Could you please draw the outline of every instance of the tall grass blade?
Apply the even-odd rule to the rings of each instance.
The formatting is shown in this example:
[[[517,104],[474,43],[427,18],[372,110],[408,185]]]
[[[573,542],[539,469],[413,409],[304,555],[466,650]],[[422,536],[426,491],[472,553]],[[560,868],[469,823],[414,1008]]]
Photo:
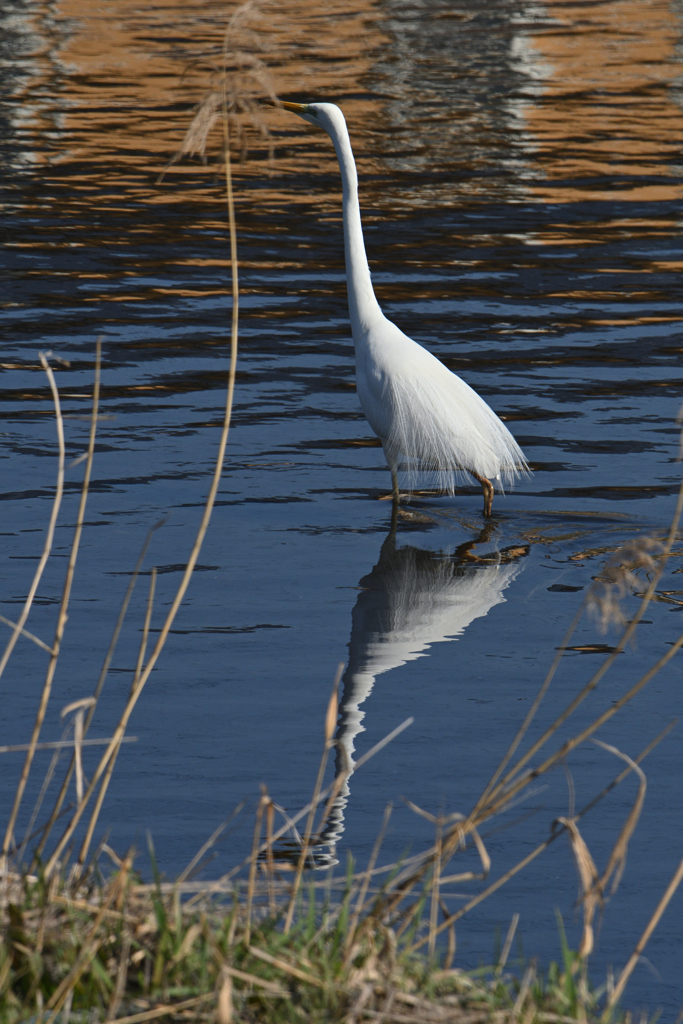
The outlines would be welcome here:
[[[87,715],[84,725],[84,736],[86,735],[95,712],[116,648],[125,617],[139,573],[154,532],[164,524],[167,519],[161,519],[148,532],[131,575],[117,619],[109,646],[93,694],[94,702]],[[34,861],[41,857],[53,826],[60,815],[74,768],[73,756],[54,804],[53,811],[45,828],[43,836],[34,854]],[[88,746],[92,741],[84,739],[83,743]],[[121,742],[128,742],[129,738],[123,737]],[[103,741],[93,741],[98,743]]]
[[[652,916],[636,945],[632,954],[622,971],[612,992],[602,1018],[603,1022],[608,1022],[616,1005],[621,997],[629,978],[639,959],[647,943],[683,878],[683,859],[682,859]]]
[[[507,795],[510,782],[547,742],[576,709],[596,687],[619,655],[629,643],[656,590],[677,534],[683,509],[683,480],[678,491],[677,502],[667,538],[658,561],[658,566],[651,579],[637,610],[614,649],[584,687],[540,737],[517,762],[514,767],[489,790],[486,798],[487,806],[493,806],[496,796],[504,790]],[[633,689],[591,727],[579,735],[575,742],[568,741],[552,761],[546,761],[541,769],[535,771],[531,777],[535,777],[546,769],[546,765],[553,764],[590,735],[648,682],[666,663],[683,643],[683,635],[673,649],[646,674],[638,686]],[[513,784],[512,793],[519,790]],[[481,799],[477,804],[481,813]]]
[[[230,234],[233,306],[231,329],[231,353],[225,409],[212,480],[197,533],[183,575],[152,652],[143,669],[134,691],[129,698],[116,730],[114,738],[97,766],[92,781],[47,863],[45,869],[47,878],[53,873],[77,826],[93,793],[124,733],[130,716],[145,685],[155,666],[164,647],[171,628],[188,587],[201,550],[218,492],[228,439],[233,407],[238,347],[238,301],[239,295],[235,219],[230,167],[230,154],[226,147],[225,159],[228,214]],[[224,129],[227,137],[227,124]]]
[[[297,896],[306,861],[317,806],[320,801],[320,794],[327,763],[336,721],[338,704],[338,689],[345,664],[341,663],[337,669],[327,710],[325,722],[325,734],[323,752],[319,766],[300,853],[284,926],[284,933],[287,934],[291,928]]]
[[[81,873],[86,860],[96,825],[111,778],[121,745],[120,741],[113,751],[101,784],[81,848],[77,859],[76,870],[77,876]],[[135,672],[131,688],[131,693],[135,690],[140,678],[148,641],[157,576],[156,568],[153,567],[151,572],[146,612]],[[82,803],[82,793],[78,798],[78,803]]]
[[[56,430],[58,443],[58,465],[55,492],[44,545],[29,591],[18,620],[14,627],[14,631],[7,644],[0,660],[0,677],[1,677],[27,619],[43,573],[51,552],[58,514],[60,509],[63,494],[65,467],[65,445],[63,421],[60,399],[53,372],[44,354],[40,352],[40,360],[47,377],[52,394],[55,411]]]
[[[99,403],[101,356],[101,338],[96,343],[96,359],[92,413],[87,458],[75,528],[59,610],[56,629],[44,684],[31,738],[31,747],[27,753],[10,815],[0,858],[0,872],[6,870],[7,860],[17,817],[25,789],[50,696],[68,614],[68,609],[83,526],[93,460]],[[55,395],[54,376],[45,356],[40,353],[41,362],[49,379]],[[61,472],[63,478],[63,431],[60,443],[60,454]],[[58,416],[58,423],[62,424],[61,412]],[[57,397],[54,404],[57,410],[58,404]],[[24,624],[20,616],[19,623]]]

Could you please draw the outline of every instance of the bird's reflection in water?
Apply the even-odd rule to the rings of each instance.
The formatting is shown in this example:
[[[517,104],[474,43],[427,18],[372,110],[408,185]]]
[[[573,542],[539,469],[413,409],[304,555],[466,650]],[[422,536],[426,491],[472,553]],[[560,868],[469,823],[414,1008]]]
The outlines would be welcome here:
[[[457,639],[472,621],[486,615],[495,606],[506,600],[502,594],[521,570],[521,560],[529,551],[528,545],[518,545],[478,554],[476,549],[490,543],[496,525],[490,523],[471,539],[457,547],[453,553],[429,551],[409,545],[398,547],[397,542],[396,515],[394,511],[392,527],[381,548],[377,565],[359,581],[361,589],[353,611],[348,665],[343,677],[343,689],[336,735],[336,775],[353,770],[356,737],[364,730],[365,711],[360,708],[372,691],[377,676],[426,655],[432,644]],[[344,830],[344,813],[350,793],[347,777],[310,854],[309,865],[320,868],[336,862],[335,848]],[[282,859],[284,849],[277,852]]]
[[[343,677],[343,689],[337,733],[336,774],[353,769],[356,738],[364,729],[365,711],[360,708],[371,693],[377,676],[426,655],[432,644],[457,639],[474,619],[486,616],[491,609],[505,600],[503,593],[521,569],[521,560],[529,551],[528,545],[517,545],[479,555],[476,549],[487,544],[496,528],[488,523],[478,535],[456,547],[453,553],[431,551],[409,545],[398,547],[395,518],[391,530],[382,546],[377,564],[359,583],[362,588],[353,611],[348,665]],[[347,778],[332,809],[320,838],[327,845],[329,856],[334,859],[335,847],[344,829],[344,811],[349,798],[349,782]]]

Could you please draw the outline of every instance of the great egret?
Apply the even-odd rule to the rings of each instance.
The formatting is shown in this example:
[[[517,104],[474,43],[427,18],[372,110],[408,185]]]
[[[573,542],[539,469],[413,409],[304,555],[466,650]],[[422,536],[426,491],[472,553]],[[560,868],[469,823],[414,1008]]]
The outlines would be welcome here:
[[[398,468],[400,458],[407,459],[411,468],[436,471],[440,488],[454,494],[456,477],[466,471],[483,486],[484,516],[490,517],[495,481],[501,487],[529,469],[524,455],[505,425],[477,393],[422,346],[411,339],[383,315],[375,297],[365,251],[360,214],[356,168],[344,115],[336,105],[316,102],[307,104],[283,102],[281,106],[329,133],[338,158],[343,188],[343,219],[348,302],[356,359],[357,389],[362,409],[373,431],[381,441],[392,478],[393,502],[399,503]]]

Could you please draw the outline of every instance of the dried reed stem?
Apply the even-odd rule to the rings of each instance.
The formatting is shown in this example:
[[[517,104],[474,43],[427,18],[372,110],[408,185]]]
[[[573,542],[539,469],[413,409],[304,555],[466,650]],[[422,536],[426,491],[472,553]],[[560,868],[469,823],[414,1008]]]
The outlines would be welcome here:
[[[122,868],[117,877],[110,885],[109,893],[101,906],[90,930],[84,941],[80,952],[72,968],[53,993],[47,1004],[46,1008],[53,1011],[48,1019],[47,1024],[54,1024],[59,1012],[64,1005],[69,994],[75,987],[79,978],[95,956],[101,944],[106,939],[106,934],[98,934],[101,924],[111,905],[119,894],[123,893],[132,864],[132,857],[129,853],[124,862]]]
[[[0,677],[1,677],[27,619],[41,578],[52,548],[57,519],[63,494],[65,467],[65,446],[63,420],[58,391],[52,370],[44,354],[40,353],[41,364],[47,375],[54,403],[59,456],[55,491],[47,533],[42,552],[25,602],[18,620],[0,661]]]
[[[210,1001],[215,1001],[216,995],[212,992],[190,998],[174,1004],[162,1005],[146,1011],[120,1018],[116,1018],[116,1024],[145,1024],[149,1021],[164,1017],[197,1007],[203,1003]]]
[[[187,910],[198,901],[205,898],[220,890],[247,865],[251,863],[253,858],[251,854],[239,864],[214,882],[209,884],[205,890],[195,895],[184,905]],[[408,727],[414,722],[412,715],[388,734],[361,757],[356,763],[355,767],[356,771]],[[272,837],[272,842],[275,842],[289,832],[297,822],[307,815],[315,805],[312,800],[291,818],[287,818],[286,824],[279,829]],[[317,804],[327,799],[339,782],[339,776],[333,783],[319,794]],[[267,843],[262,843],[257,852],[257,856],[267,849]]]
[[[275,894],[274,879],[275,870],[272,839],[274,822],[275,806],[273,800],[268,798],[266,809],[266,852],[269,914],[275,919],[277,911],[277,906]]]
[[[634,632],[653,596],[662,574],[678,531],[680,520],[683,513],[683,480],[679,488],[676,506],[663,552],[659,558],[659,565],[652,578],[636,612],[613,651],[589,681],[552,724],[498,783],[494,789],[487,787],[487,796],[489,808],[510,781],[548,741],[573,712],[597,686],[600,681],[630,641]],[[615,706],[612,712],[597,720],[599,724],[582,733],[577,741],[562,747],[559,755],[553,759],[552,763],[586,738],[629,699],[657,673],[675,651],[672,651],[667,659],[661,659],[652,671],[644,676],[642,682]],[[505,793],[506,800],[520,789],[518,785]],[[551,761],[545,761],[543,770],[547,770]],[[547,688],[544,683],[540,692],[541,697]],[[535,777],[541,770],[537,770],[528,777]],[[477,805],[480,812],[482,803],[481,799]]]
[[[262,795],[259,801],[256,814],[252,845],[252,853],[248,881],[246,906],[245,913],[246,921],[244,935],[244,943],[248,946],[250,941],[251,933],[251,915],[257,865],[257,858],[259,847],[264,807],[264,800]]]
[[[336,673],[326,715],[325,726],[324,747],[319,766],[299,857],[294,881],[284,925],[284,934],[288,934],[292,925],[297,896],[306,860],[316,809],[320,799],[322,784],[330,750],[333,744],[332,739],[337,718],[338,704],[338,688],[345,665],[341,662]]]
[[[355,909],[347,931],[346,944],[346,952],[343,965],[348,966],[360,917],[365,901],[370,881],[386,832],[393,808],[390,802],[385,809],[381,826],[373,847],[367,868],[364,874]]]
[[[229,150],[227,146],[228,130],[224,124],[224,137],[226,141],[225,168],[231,257],[232,285],[231,353],[225,411],[212,480],[195,540],[182,578],[153,650],[127,703],[112,740],[96,769],[90,785],[65,830],[45,868],[46,877],[50,876],[55,869],[64,850],[69,842],[94,791],[125,731],[129,718],[150,675],[165,645],[168,635],[188,587],[204,541],[219,488],[232,415],[238,350],[238,308],[239,293],[236,231]]]
[[[428,942],[428,954],[430,959],[434,957],[436,942],[436,930],[438,922],[439,902],[439,886],[442,860],[443,834],[442,823],[440,819],[436,823],[437,832],[436,849],[432,864],[431,899]]]
[[[1,615],[0,616],[0,621],[11,628],[16,631],[21,635],[33,642],[43,650],[49,654],[52,654],[52,648],[41,640],[31,632],[23,628],[17,623]]]
[[[114,986],[107,1010],[106,1020],[115,1020],[119,1008],[124,996],[126,985],[132,939],[131,930],[127,922],[124,925],[124,933]]]
[[[484,890],[471,899],[457,911],[445,919],[437,929],[437,935],[456,922],[472,909],[499,889],[543,852],[567,830],[563,826],[554,832],[525,857]],[[627,777],[633,769],[629,763],[627,767],[574,816],[574,822],[578,821],[583,817],[601,800]],[[650,742],[633,761],[639,765],[671,730],[675,723],[671,723]],[[427,941],[426,936],[414,944],[409,952],[413,953],[420,949]]]
[[[93,718],[99,698],[101,694],[116,647],[133,591],[148,548],[154,533],[166,521],[163,519],[156,523],[148,532],[142,547],[128,584],[111,639],[93,695],[94,702],[88,712],[84,725],[84,735],[86,734]],[[73,756],[71,762],[66,772],[52,811],[50,818],[45,827],[43,837],[34,854],[34,861],[41,856],[51,830],[61,811],[74,768],[74,761]],[[99,740],[95,741],[83,740],[84,744],[108,742]],[[129,738],[123,737],[121,742],[129,742]]]
[[[654,666],[637,681],[632,688],[587,727],[575,736],[566,741],[560,748],[538,767],[526,773],[517,781],[512,783],[505,791],[502,798],[497,805],[491,803],[486,810],[492,813],[512,798],[532,780],[547,772],[566,756],[595,732],[637,694],[674,656],[683,646],[683,634],[681,634],[670,650],[657,661]]]
[[[646,777],[640,766],[628,756],[616,748],[601,741],[593,741],[607,751],[618,757],[631,767],[638,777],[639,781],[638,794],[614,845],[607,865],[600,880],[600,887],[603,892],[611,878],[612,880],[611,893],[616,892],[625,868],[628,844],[635,830],[643,808],[647,787]]]
[[[510,761],[534,718],[556,672],[566,647],[578,624],[585,610],[585,599],[574,617],[566,633],[543,682],[523,722],[496,771],[480,796],[471,814],[472,817],[476,816],[483,805]]]
[[[501,975],[507,962],[520,917],[519,913],[515,912],[512,917],[504,943],[499,960],[496,966],[496,973],[499,977]]]
[[[119,742],[112,754],[99,790],[84,839],[77,860],[77,876],[81,873],[85,862],[102,806],[120,749],[121,743]],[[146,612],[136,667],[131,692],[137,684],[141,673],[147,646],[152,613],[157,573],[156,568],[153,567],[151,572]],[[82,795],[78,796],[78,802],[82,802]]]
[[[217,1024],[231,1024],[233,1019],[232,980],[230,973],[224,972],[221,986],[219,991],[217,1007]]]
[[[78,800],[82,800],[83,789],[82,747],[84,736],[83,723],[85,708],[90,708],[94,702],[94,697],[79,700],[70,704],[62,710],[60,718],[65,718],[70,712],[75,711],[74,724],[74,761],[76,776],[76,791]]]
[[[638,961],[646,944],[657,925],[676,890],[683,879],[683,859],[682,859],[657,907],[636,945],[632,954],[621,973],[617,982],[609,998],[608,1003],[602,1018],[602,1022],[608,1022],[611,1016],[612,1011],[622,994],[630,976]]]
[[[59,610],[52,650],[37,714],[21,777],[18,784],[4,839],[0,861],[0,871],[6,870],[8,854],[18,813],[22,800],[50,696],[53,681],[68,615],[68,608],[83,525],[93,460],[99,402],[101,355],[101,338],[96,344],[96,361],[92,411],[87,458],[75,528]],[[54,377],[45,356],[41,353],[40,358],[55,395]],[[63,473],[63,434],[60,443],[60,458]],[[58,402],[57,398],[54,404],[57,410]],[[57,421],[62,422],[60,413]],[[23,626],[21,616],[19,622]]]
[[[232,812],[214,831],[201,847],[175,881],[174,886],[177,890],[191,874],[196,866],[201,860],[207,851],[214,845],[216,841],[225,829],[230,823],[241,811],[244,807],[244,801],[241,801]]]
[[[76,742],[72,739],[65,740],[40,742],[36,744],[35,750],[58,750],[70,748],[74,748]],[[24,752],[30,749],[30,743],[10,745],[0,747],[0,753]],[[93,739],[83,739],[80,746],[96,746],[110,743],[110,738],[97,738]],[[136,742],[137,737],[125,737],[122,742]]]

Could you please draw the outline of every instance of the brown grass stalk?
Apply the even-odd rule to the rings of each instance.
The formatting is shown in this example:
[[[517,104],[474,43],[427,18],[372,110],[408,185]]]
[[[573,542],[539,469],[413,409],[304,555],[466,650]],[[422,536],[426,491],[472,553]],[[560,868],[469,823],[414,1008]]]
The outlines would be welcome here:
[[[277,906],[274,883],[275,875],[275,866],[272,841],[275,810],[274,802],[269,797],[266,807],[266,852],[268,895],[269,914],[274,919],[277,913]]]
[[[192,897],[184,906],[188,909],[197,902],[206,898],[219,891],[248,865],[251,863],[254,855],[250,854],[235,867],[215,881],[207,885],[206,889]],[[356,771],[415,721],[411,716],[388,734],[363,755],[356,763],[355,767]],[[296,823],[309,813],[314,805],[312,801],[307,804],[291,818],[287,818],[286,823],[272,835],[272,842],[276,842],[290,831]],[[328,787],[320,793],[317,802],[318,804],[327,799],[339,783],[340,776]],[[263,843],[257,851],[256,856],[266,851],[268,843]]]
[[[443,963],[443,970],[450,970],[457,948],[457,941],[455,925],[451,923],[448,928],[447,947],[446,954]],[[448,918],[449,914],[449,908],[441,896],[439,902],[444,919]]]
[[[109,891],[98,912],[88,934],[83,942],[81,950],[74,964],[48,1001],[46,1009],[53,1010],[46,1024],[54,1024],[59,1012],[64,1005],[69,994],[75,987],[79,978],[95,956],[100,946],[106,937],[106,933],[98,934],[102,922],[111,905],[125,889],[129,872],[132,866],[132,856],[128,854],[118,875],[110,884]]]
[[[124,996],[126,985],[129,963],[129,959],[132,941],[132,935],[129,925],[124,925],[123,937],[114,986],[107,1010],[106,1019],[111,1020],[115,1019]]]
[[[455,923],[472,909],[499,889],[534,860],[562,835],[567,831],[564,825],[552,832],[548,838],[485,889],[470,899],[465,905],[445,919],[437,929],[437,935],[444,931],[451,924]],[[628,766],[574,816],[574,822],[578,822],[633,771],[629,758]],[[675,723],[671,723],[650,742],[633,761],[638,766],[672,729]],[[423,937],[414,944],[410,951],[412,953],[417,952],[427,941],[427,937]]]
[[[609,1021],[613,1010],[622,995],[629,978],[639,959],[647,943],[683,878],[683,859],[682,859],[646,927],[637,943],[631,956],[623,969],[615,986],[610,996],[602,1018],[604,1022]]]
[[[611,880],[611,895],[616,891],[625,867],[628,845],[639,819],[646,793],[646,778],[641,768],[630,758],[612,746],[596,741],[604,749],[625,761],[638,776],[639,782],[638,791],[632,807],[613,846],[606,868],[600,875],[574,818],[560,818],[556,821],[567,829],[580,880],[584,919],[583,935],[578,949],[578,956],[584,960],[592,953],[594,941],[593,922],[596,909],[604,905],[606,889]]]
[[[338,706],[338,689],[344,667],[342,662],[338,667],[333,686],[326,714],[323,752],[321,757],[305,829],[291,894],[284,925],[284,933],[288,934],[292,925],[297,896],[306,861],[317,806],[320,801],[321,790],[330,750],[333,744],[333,734],[337,718]]]
[[[99,790],[76,863],[76,877],[80,876],[88,854],[93,835],[121,746],[120,741],[114,750],[110,759]],[[147,647],[156,583],[157,570],[153,567],[151,571],[147,605],[139,651],[131,692],[138,683],[144,662]],[[82,793],[78,798],[78,802],[82,802]]]
[[[273,982],[236,968],[230,965],[224,964],[221,970],[239,980],[247,982],[250,986],[263,989],[275,996],[283,998],[290,998],[291,993],[287,990]]]
[[[348,967],[350,956],[357,933],[359,921],[365,902],[370,881],[386,832],[394,805],[389,803],[385,809],[381,826],[373,847],[367,868],[362,877],[362,882],[353,914],[347,932],[344,966]]]
[[[252,846],[252,853],[248,880],[246,906],[245,912],[246,918],[244,943],[248,945],[250,940],[251,932],[251,917],[255,884],[256,874],[258,863],[257,859],[260,841],[264,808],[264,799],[262,794],[256,812]]]
[[[30,743],[10,814],[0,857],[0,871],[6,869],[7,858],[12,841],[16,820],[23,797],[38,740],[46,712],[68,615],[68,609],[83,525],[93,461],[99,401],[101,358],[101,338],[96,343],[96,358],[92,413],[87,457],[76,523],[58,615],[56,629],[42,693]],[[40,358],[52,386],[55,378],[45,356],[41,353]],[[60,461],[63,460],[63,436],[60,445]],[[58,423],[63,423],[59,414]],[[52,392],[56,395],[56,386]],[[19,622],[23,625],[21,616]]]
[[[93,694],[94,702],[89,710],[84,723],[84,736],[86,735],[95,712],[109,669],[137,579],[154,532],[166,521],[163,519],[156,523],[148,532],[129,581],[105,658]],[[44,829],[43,836],[34,854],[34,861],[41,856],[55,822],[62,812],[62,808],[74,769],[74,761],[72,757],[59,791],[50,817]],[[109,741],[98,741],[83,740],[84,745],[88,745],[92,742],[100,743]],[[122,737],[121,742],[130,742],[129,738]]]
[[[65,468],[65,445],[63,420],[59,395],[52,369],[49,365],[45,354],[40,353],[40,360],[47,376],[52,395],[55,411],[56,430],[58,443],[58,465],[54,499],[43,549],[25,602],[17,622],[13,627],[14,631],[7,644],[0,660],[0,677],[1,677],[27,619],[52,548],[57,519],[63,495]],[[51,654],[53,648],[47,648]]]
[[[233,1020],[233,1005],[232,992],[233,984],[231,974],[224,972],[218,996],[217,1005],[217,1024],[230,1024]]]
[[[188,587],[204,541],[219,488],[232,415],[238,350],[239,294],[236,229],[228,141],[228,126],[224,124],[226,193],[230,236],[232,294],[231,353],[225,409],[212,480],[200,523],[183,575],[154,647],[127,702],[112,740],[96,769],[89,786],[46,865],[45,872],[47,878],[53,873],[82,816],[89,801],[124,733],[129,719],[140,695],[159,658]]]
[[[480,796],[472,812],[472,817],[476,816],[482,807],[509,763],[530,726],[547,691],[553,679],[566,648],[585,610],[585,599],[581,604],[564,636],[546,676],[525,718],[496,771]]]
[[[561,761],[574,749],[591,736],[627,703],[635,697],[644,687],[674,656],[683,646],[683,633],[666,654],[661,657],[620,699],[616,701],[588,726],[575,736],[567,740],[559,749],[536,768],[527,772],[519,779],[510,783],[504,791],[483,810],[486,817],[498,811],[504,806],[533,779],[540,777]]]
[[[83,721],[85,708],[91,707],[94,701],[92,697],[81,699],[71,703],[62,709],[60,716],[63,720],[70,712],[75,712],[73,727],[74,731],[74,761],[76,777],[76,791],[78,800],[82,799],[83,787],[82,751],[83,741]]]
[[[512,943],[520,920],[520,914],[516,911],[512,917],[511,921],[496,968],[496,973],[499,977],[504,969],[512,947]]]
[[[592,924],[596,908],[602,899],[602,891],[597,868],[587,845],[574,820],[570,818],[560,817],[556,822],[563,826],[569,837],[570,844],[579,876],[581,891],[581,902],[583,906],[583,931],[578,950],[578,956],[584,959],[590,955],[593,950],[594,940],[594,934]]]
[[[436,928],[438,923],[439,905],[439,885],[441,872],[443,845],[443,828],[441,819],[438,819],[436,825],[437,832],[435,853],[432,864],[431,897],[428,944],[428,955],[431,960],[434,956],[436,945]]]
[[[595,739],[595,743],[621,759],[635,771],[639,780],[638,792],[634,803],[615,843],[607,865],[600,880],[600,888],[604,892],[611,879],[611,894],[615,893],[621,880],[626,863],[628,846],[639,820],[644,803],[647,786],[645,774],[636,762],[615,747]]]
[[[529,964],[526,970],[521,984],[520,989],[512,1009],[512,1014],[513,1018],[518,1017],[522,1010],[532,984],[536,977],[536,964],[533,962]]]
[[[209,849],[213,847],[220,836],[233,819],[241,812],[244,807],[244,801],[241,801],[230,814],[214,831],[200,848],[175,881],[174,888],[178,891],[187,878],[191,875],[195,868],[200,862]]]
[[[152,1009],[131,1015],[106,1022],[106,1024],[146,1024],[146,1022],[199,1007],[203,1003],[216,1000],[216,995],[212,992],[190,998],[174,1004],[163,1004]]]
[[[655,572],[635,614],[624,631],[614,650],[577,695],[541,736],[518,761],[512,769],[492,787],[490,783],[486,791],[486,804],[480,799],[477,805],[477,814],[481,812],[483,806],[491,807],[502,792],[506,791],[506,799],[519,790],[519,786],[506,790],[510,782],[535,755],[595,688],[630,641],[655,592],[675,540],[683,510],[683,480],[679,488],[676,506],[666,541]],[[640,685],[632,690],[614,709],[613,714],[657,673],[675,652],[675,650],[657,663],[653,670],[644,676]],[[609,717],[611,713],[597,720],[599,724],[584,733],[570,746],[564,745],[558,757],[563,756],[586,738]],[[543,696],[547,688],[545,680],[538,695]],[[515,749],[522,737],[519,734],[512,743]],[[525,732],[530,719],[528,714],[523,728]],[[535,777],[539,774],[538,770],[528,777]],[[559,661],[556,656],[553,666]],[[538,697],[534,704],[539,704]]]

